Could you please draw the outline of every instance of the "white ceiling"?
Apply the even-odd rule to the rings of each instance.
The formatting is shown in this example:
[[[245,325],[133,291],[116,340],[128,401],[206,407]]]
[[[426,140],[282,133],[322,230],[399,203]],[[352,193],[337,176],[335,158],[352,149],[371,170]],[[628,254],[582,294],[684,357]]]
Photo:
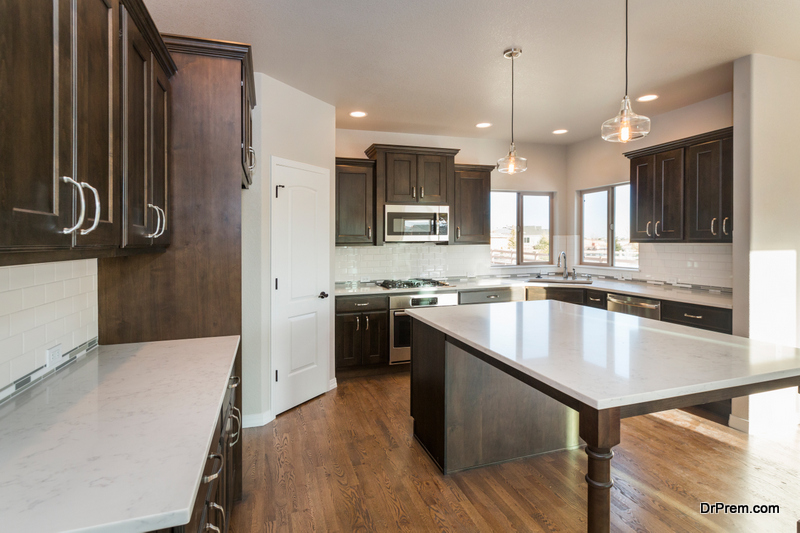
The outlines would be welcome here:
[[[512,45],[523,48],[523,55],[516,63],[516,141],[570,143],[599,134],[600,123],[616,114],[624,89],[624,0],[145,0],[161,32],[252,43],[256,70],[336,106],[337,127],[344,128],[472,137],[508,138],[510,125],[510,61],[502,58],[502,50]],[[800,60],[800,0],[632,0],[630,4],[630,96],[657,92],[661,97],[652,103],[634,103],[635,112],[651,116],[732,90],[732,60],[753,52]],[[349,117],[351,110],[365,110],[369,115],[361,120]],[[487,121],[495,126],[479,131],[474,124]],[[557,127],[570,130],[560,137],[550,134]]]

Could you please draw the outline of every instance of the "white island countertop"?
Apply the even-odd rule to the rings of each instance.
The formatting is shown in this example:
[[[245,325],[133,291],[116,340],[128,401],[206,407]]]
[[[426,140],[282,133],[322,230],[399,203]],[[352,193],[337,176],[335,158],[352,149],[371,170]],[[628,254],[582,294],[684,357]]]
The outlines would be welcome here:
[[[156,530],[188,523],[239,344],[239,336],[102,346],[0,406],[0,514],[3,531],[47,533],[57,531],[118,533]]]
[[[655,284],[637,281],[625,281],[594,278],[591,284],[558,282],[550,280],[546,276],[540,279],[532,278],[478,278],[461,281],[449,282],[449,286],[432,288],[410,289],[394,289],[388,290],[373,283],[359,284],[353,287],[337,283],[334,296],[347,296],[392,295],[426,292],[466,291],[508,287],[539,287],[592,289],[645,298],[651,298],[728,309],[732,309],[732,293],[725,292],[687,288],[666,284]]]
[[[411,309],[405,311],[411,316],[441,331],[447,335],[595,409],[629,406],[652,401],[800,376],[800,350],[733,336],[551,300]]]

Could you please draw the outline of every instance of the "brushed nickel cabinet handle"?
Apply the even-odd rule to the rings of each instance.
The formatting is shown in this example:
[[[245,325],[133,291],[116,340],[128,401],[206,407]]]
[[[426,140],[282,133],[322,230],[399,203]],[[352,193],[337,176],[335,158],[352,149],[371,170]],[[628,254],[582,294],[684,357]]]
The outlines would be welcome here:
[[[368,226],[368,239],[372,239],[373,235],[371,226]]]
[[[220,533],[220,529],[214,525],[209,523],[206,523],[203,531],[212,531],[215,533]]]
[[[353,305],[360,307],[370,306],[369,305],[369,303],[356,303]]]
[[[237,421],[237,431],[234,433],[235,439],[234,441],[229,443],[230,448],[234,447],[238,442],[240,438],[241,430],[241,418],[232,412],[229,414],[229,418],[232,418]],[[234,406],[232,406],[232,409],[240,413],[240,411]]]
[[[650,229],[651,221],[648,221],[646,228],[646,233],[648,237],[652,236],[651,232],[650,234]]]
[[[365,317],[366,323],[365,331],[369,330],[369,317],[367,316]]]
[[[222,471],[224,467],[224,460],[222,455],[215,453],[211,453],[208,458],[212,460],[216,459],[220,459],[220,466],[218,470],[213,474],[207,475],[202,478],[203,483],[208,483],[218,478]]]
[[[499,298],[499,295],[495,294],[491,294],[493,295],[487,295],[487,298],[490,299],[495,299]]]
[[[164,210],[158,206],[154,205],[154,209],[156,209],[160,216],[161,223],[161,227],[157,231],[154,237],[155,238],[161,237],[165,231],[166,225],[166,214]]]
[[[157,223],[155,231],[149,234],[145,235],[145,238],[156,238],[160,232],[161,224],[161,213],[157,207],[149,202],[148,207],[152,209],[156,212],[157,219]]]
[[[703,319],[703,316],[701,315],[693,315],[686,313],[684,313],[684,317],[695,319]]]
[[[596,302],[600,302],[602,300],[599,298],[589,297],[589,300],[592,301]]]
[[[728,232],[726,228],[726,223],[729,218],[730,217],[725,217],[723,220],[722,228],[723,234],[727,236],[728,234]]]
[[[460,226],[457,226],[457,238],[460,239],[461,237],[461,231]]]
[[[412,187],[412,198],[416,198],[416,187],[414,187],[416,186]]]
[[[420,187],[420,198],[424,198],[424,187]]]
[[[656,221],[654,229],[655,236],[657,237],[661,236],[660,235],[658,231],[658,226],[660,222],[661,221]]]
[[[249,152],[252,156],[252,162],[248,167],[249,170],[251,174],[253,173],[256,167],[257,161],[256,153],[253,147],[251,147],[253,146],[249,147]]]
[[[712,218],[711,225],[711,227],[710,227],[712,235],[717,235],[714,228],[715,228],[715,223],[717,219],[716,218]]]
[[[77,223],[72,227],[62,229],[61,233],[66,234],[72,234],[83,225],[85,217],[85,198],[83,192],[83,186],[71,178],[63,175],[60,180],[71,185],[77,189],[79,193],[80,211]]]
[[[241,377],[239,376],[232,376],[230,379],[231,383],[230,382],[229,387],[230,389],[234,389],[236,388],[240,385],[241,381]]]
[[[101,206],[99,194],[96,188],[85,182],[81,182],[81,188],[87,188],[92,191],[95,201],[95,216],[93,224],[90,228],[86,230],[82,229],[80,232],[81,235],[86,235],[90,233],[96,229],[98,225],[100,220],[101,210]]]
[[[208,505],[209,509],[218,511],[221,514],[222,518],[222,522],[224,525],[225,521],[225,517],[224,508],[220,505],[215,502],[209,502]]]
[[[356,331],[359,331],[360,329],[360,317],[356,317]]]

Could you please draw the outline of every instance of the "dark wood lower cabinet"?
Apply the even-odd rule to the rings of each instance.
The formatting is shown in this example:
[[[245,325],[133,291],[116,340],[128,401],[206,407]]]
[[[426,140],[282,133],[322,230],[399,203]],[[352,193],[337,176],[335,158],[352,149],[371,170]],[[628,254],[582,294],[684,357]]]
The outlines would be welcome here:
[[[387,310],[361,313],[337,314],[335,320],[335,361],[336,369],[368,365],[387,364],[389,345],[388,323],[389,315]]]
[[[553,300],[582,305],[585,299],[585,289],[576,288],[563,288],[541,287],[527,287],[526,300]]]

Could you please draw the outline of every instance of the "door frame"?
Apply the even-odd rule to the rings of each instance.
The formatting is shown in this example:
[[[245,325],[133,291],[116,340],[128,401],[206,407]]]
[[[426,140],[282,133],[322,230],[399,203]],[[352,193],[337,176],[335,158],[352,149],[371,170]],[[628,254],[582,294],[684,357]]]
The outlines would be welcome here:
[[[269,292],[269,363],[268,376],[270,404],[269,408],[273,418],[279,414],[276,410],[276,389],[273,385],[274,381],[275,355],[274,344],[275,340],[272,331],[276,300],[273,296],[274,286],[273,259],[272,216],[274,212],[274,203],[276,199],[276,187],[275,178],[277,167],[281,166],[316,173],[325,177],[329,183],[329,244],[329,296],[327,303],[329,310],[329,331],[328,354],[325,363],[328,379],[328,385],[323,394],[336,387],[335,378],[331,377],[331,369],[335,368],[334,358],[335,324],[335,288],[334,271],[335,259],[334,255],[336,230],[335,225],[335,185],[331,180],[331,169],[307,164],[272,155],[270,156],[269,196],[269,231],[270,235],[269,258],[270,279]]]

